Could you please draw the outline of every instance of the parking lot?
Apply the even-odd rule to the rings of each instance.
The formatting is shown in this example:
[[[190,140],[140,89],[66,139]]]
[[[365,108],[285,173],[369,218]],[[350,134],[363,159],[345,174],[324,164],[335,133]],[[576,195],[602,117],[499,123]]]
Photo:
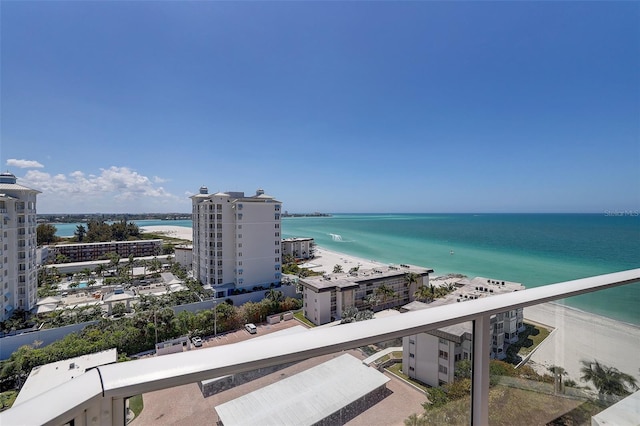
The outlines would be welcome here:
[[[140,416],[132,421],[131,426],[158,425],[213,425],[219,420],[214,407],[320,364],[346,352],[341,352],[306,360],[276,372],[206,398],[202,394],[197,383],[190,384],[143,394],[144,408]],[[413,413],[422,413],[421,405],[426,399],[424,394],[392,375],[385,373],[391,379],[388,383],[389,395],[383,400],[359,415],[346,424],[353,426],[404,425],[403,420]],[[294,319],[273,325],[265,324],[257,324],[257,334],[251,334],[243,328],[223,335],[203,337],[203,346],[194,350],[239,342],[302,324]],[[361,360],[366,358],[359,350],[345,351]]]
[[[297,325],[301,325],[301,323],[294,319],[287,321],[282,321],[276,324],[256,324],[257,330],[256,334],[251,334],[244,328],[230,332],[223,333],[216,336],[200,336],[203,340],[203,344],[202,348],[213,347],[222,345],[235,343],[267,334],[293,327]]]

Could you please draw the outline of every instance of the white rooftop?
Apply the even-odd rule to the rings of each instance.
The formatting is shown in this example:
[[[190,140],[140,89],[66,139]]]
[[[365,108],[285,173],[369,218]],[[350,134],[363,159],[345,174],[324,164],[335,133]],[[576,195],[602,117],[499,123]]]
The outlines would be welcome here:
[[[33,368],[25,383],[19,393],[13,405],[17,405],[73,379],[83,374],[88,370],[103,365],[117,362],[117,349],[113,348],[108,350],[92,354],[84,355],[79,357],[67,359]]]
[[[344,354],[327,362],[228,402],[215,407],[220,420],[225,426],[256,425],[300,426],[316,424],[325,418],[387,383],[390,379],[376,370],[366,366],[358,359],[348,354]]]

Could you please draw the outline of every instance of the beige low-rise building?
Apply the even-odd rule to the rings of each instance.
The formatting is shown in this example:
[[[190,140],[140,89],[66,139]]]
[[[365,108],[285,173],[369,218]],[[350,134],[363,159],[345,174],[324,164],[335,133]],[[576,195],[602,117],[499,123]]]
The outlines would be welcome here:
[[[429,286],[429,275],[434,270],[410,265],[394,265],[377,267],[372,269],[328,274],[317,276],[302,278],[298,282],[303,294],[303,309],[305,317],[317,325],[325,324],[342,318],[343,313],[346,309],[354,307],[360,309],[369,308],[375,311],[403,305],[414,300],[414,294],[419,286]],[[415,280],[410,280],[411,275]]]
[[[306,260],[314,257],[315,243],[313,238],[303,238],[300,237],[296,238],[287,238],[282,240],[281,244],[283,257],[289,255],[298,260]]]
[[[457,361],[472,360],[472,341],[473,331],[471,322],[466,322],[423,333],[403,337],[403,372],[410,377],[431,386],[439,386],[453,381]],[[470,280],[466,278],[456,281],[454,291],[443,298],[427,303],[415,301],[402,307],[402,311],[412,311],[450,304],[464,302],[525,289],[521,283],[478,277]],[[491,318],[491,357],[495,359],[504,359],[506,355],[506,347],[510,344],[518,341],[520,332],[524,331],[523,318],[523,308],[495,314]]]

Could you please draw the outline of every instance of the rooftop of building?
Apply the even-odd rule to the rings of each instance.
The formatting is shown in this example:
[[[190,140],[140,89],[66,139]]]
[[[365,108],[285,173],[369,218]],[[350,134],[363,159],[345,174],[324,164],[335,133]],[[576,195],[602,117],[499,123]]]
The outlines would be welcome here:
[[[53,388],[69,381],[83,374],[88,370],[103,365],[117,362],[117,349],[113,348],[108,350],[92,354],[81,356],[47,364],[33,368],[17,397],[14,404],[17,405],[22,403]]]
[[[255,195],[250,196],[246,196],[244,192],[238,191],[229,191],[223,192],[221,191],[211,194],[208,193],[208,189],[206,186],[202,186],[199,191],[199,193],[190,197],[192,199],[208,199],[214,197],[226,198],[230,198],[234,200],[234,202],[241,201],[267,201],[280,202],[276,200],[275,201],[275,197],[265,194],[263,189],[257,189]]]
[[[243,396],[215,407],[221,422],[226,425],[251,425],[274,424],[286,425],[301,424],[321,424],[322,420],[384,385],[391,379],[374,369],[366,366],[361,361],[349,354],[345,354],[336,358]]]
[[[433,269],[410,265],[403,264],[399,266],[390,265],[380,266],[370,269],[365,269],[352,272],[328,273],[321,276],[306,277],[299,280],[301,284],[319,291],[329,291],[335,288],[339,288],[343,290],[351,288],[357,288],[361,284],[369,281],[400,276],[404,276],[408,273],[414,273],[423,276],[433,272]]]

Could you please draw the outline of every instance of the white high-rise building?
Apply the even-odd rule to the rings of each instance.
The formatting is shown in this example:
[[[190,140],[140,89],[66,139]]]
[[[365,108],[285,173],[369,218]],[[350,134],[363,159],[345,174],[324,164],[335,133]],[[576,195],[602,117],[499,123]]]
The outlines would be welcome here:
[[[36,196],[41,192],[18,184],[15,175],[7,172],[0,174],[0,295],[0,321],[10,318],[15,309],[31,310],[37,304],[37,258],[36,251],[37,245]]]
[[[281,279],[281,202],[266,194],[260,189],[252,196],[245,196],[243,192],[220,192],[209,195],[207,187],[202,186],[198,195],[192,196],[193,242],[192,260],[194,277],[204,285],[209,285],[214,289],[216,297],[226,297],[236,290],[245,289],[250,290],[254,287],[261,286],[268,287],[272,284],[278,284]]]

